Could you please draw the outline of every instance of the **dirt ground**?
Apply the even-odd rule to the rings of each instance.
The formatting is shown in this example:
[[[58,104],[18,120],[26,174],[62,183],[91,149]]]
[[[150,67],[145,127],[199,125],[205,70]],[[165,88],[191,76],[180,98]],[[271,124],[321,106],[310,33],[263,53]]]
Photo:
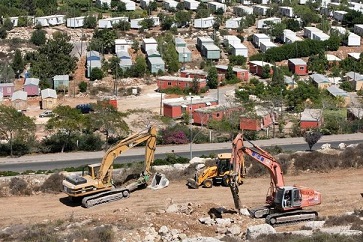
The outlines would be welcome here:
[[[185,180],[180,181],[171,181],[170,186],[161,190],[153,190],[147,189],[136,191],[127,199],[86,209],[79,206],[70,206],[64,193],[53,195],[47,194],[24,197],[13,196],[1,198],[2,204],[0,208],[0,228],[18,224],[29,225],[46,221],[56,221],[60,219],[66,219],[75,218],[80,221],[88,219],[96,220],[106,223],[118,221],[117,223],[127,223],[129,228],[125,231],[124,238],[152,223],[154,227],[159,228],[164,225],[184,231],[187,235],[215,236],[215,227],[200,224],[197,218],[207,217],[210,208],[223,207],[233,210],[233,201],[229,189],[225,187],[201,188],[197,190],[188,189],[185,185]],[[319,216],[341,215],[346,212],[363,209],[363,200],[360,194],[363,190],[359,190],[363,187],[363,169],[350,169],[348,170],[336,170],[329,173],[307,173],[294,176],[286,176],[285,180],[288,185],[298,184],[313,188],[322,193],[322,204],[314,208],[319,212]],[[247,178],[240,188],[240,197],[245,207],[254,207],[262,205],[269,185],[269,177],[261,178]],[[172,204],[191,203],[193,211],[190,215],[175,213],[164,213],[168,206]],[[252,219],[248,217],[226,213],[221,216],[232,218],[236,221],[243,221],[243,230],[251,225],[265,223],[260,219]],[[298,225],[291,225],[277,228],[278,232],[293,230]]]

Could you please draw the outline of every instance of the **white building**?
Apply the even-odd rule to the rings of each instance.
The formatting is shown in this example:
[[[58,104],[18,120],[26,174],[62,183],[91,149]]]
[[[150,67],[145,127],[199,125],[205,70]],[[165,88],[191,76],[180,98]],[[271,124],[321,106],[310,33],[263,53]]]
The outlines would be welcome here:
[[[115,53],[121,52],[123,51],[127,52],[130,47],[131,49],[131,43],[125,39],[115,39]]]
[[[264,29],[268,28],[267,24],[265,23],[270,22],[271,22],[275,24],[277,23],[281,23],[281,18],[273,17],[269,18],[267,18],[258,20],[257,23],[257,29]]]
[[[344,35],[348,32],[346,28],[339,26],[331,26],[330,33],[331,34],[335,32],[339,34]]]
[[[277,45],[270,41],[261,41],[260,44],[260,48],[261,52],[265,53],[268,49],[275,47],[277,47]]]
[[[146,52],[150,50],[157,50],[157,41],[153,38],[144,38],[141,45],[142,49]]]
[[[268,13],[267,12],[270,8],[270,7],[259,5],[254,5],[253,8],[253,13],[257,15],[260,15],[264,16]]]
[[[65,23],[65,15],[49,15],[51,16],[36,17],[34,22],[36,26],[37,25],[41,25],[42,27],[46,27],[60,25]]]
[[[311,39],[313,39],[313,33],[317,32],[321,32],[323,31],[315,27],[304,27],[304,37]]]
[[[146,9],[151,2],[153,2],[153,0],[140,0],[140,6],[142,9]]]
[[[338,21],[341,22],[343,19],[345,14],[346,16],[347,12],[345,11],[334,11],[333,14],[333,18]]]
[[[197,10],[198,6],[199,6],[200,2],[193,0],[186,0],[184,1],[185,9],[190,10]]]
[[[111,6],[111,0],[96,0],[96,4],[102,7],[106,5],[107,5],[108,8],[112,7]]]
[[[234,35],[226,35],[224,36],[223,37],[223,43],[225,47],[226,45],[226,47],[233,44],[239,44],[241,43],[241,39]]]
[[[114,18],[110,18],[100,19],[98,21],[98,28],[104,29],[108,29],[113,28],[113,25],[117,24],[122,21],[128,22],[128,17],[112,17]]]
[[[225,28],[230,29],[235,29],[239,28],[241,20],[242,20],[242,17],[238,17],[236,18],[231,18],[226,21],[226,23]]]
[[[293,8],[292,7],[282,6],[280,8],[279,6],[279,11],[282,16],[284,16],[288,17],[293,18],[294,16]]]
[[[126,11],[135,11],[136,7],[136,5],[134,1],[128,0],[119,0],[124,3],[125,3]]]
[[[298,41],[302,41],[302,40],[301,38],[296,36],[297,35],[287,35],[285,39],[285,43],[288,44],[294,43],[294,42]]]
[[[247,58],[248,58],[248,48],[244,45],[241,43],[236,43],[234,42],[230,44],[231,46],[231,54],[234,56],[243,56]]]
[[[264,34],[254,34],[253,37],[253,44],[258,47],[260,47],[260,42],[265,41],[270,41],[270,37],[268,35]]]
[[[67,19],[67,24],[66,24],[68,28],[78,28],[83,27],[84,23],[85,16],[80,16],[82,17],[68,18]]]
[[[212,27],[214,23],[215,22],[214,17],[206,17],[208,18],[204,18],[196,19],[194,21],[194,28],[198,28],[203,29]]]
[[[308,0],[299,0],[299,4],[301,5],[305,5],[307,1]]]
[[[313,32],[313,36],[312,39],[315,40],[324,41],[329,39],[331,37],[323,32]]]
[[[141,21],[142,21],[146,18],[139,18],[137,19],[131,19],[130,22],[130,28],[135,29],[139,29],[143,26],[141,26]],[[148,18],[151,18],[154,22],[153,26],[159,26],[160,24],[159,17],[155,16],[151,16]]]
[[[360,46],[361,38],[359,35],[352,33],[350,33],[348,37],[348,41],[347,45],[350,46]]]
[[[355,24],[354,27],[354,33],[358,35],[363,36],[363,24]]]
[[[234,6],[233,9],[234,14],[236,14],[238,16],[243,16],[251,14],[253,14],[253,8],[251,7],[246,6],[242,5],[238,5],[240,6]]]
[[[167,10],[176,9],[178,2],[173,0],[164,0],[163,5],[163,7]]]
[[[225,12],[227,7],[226,6],[225,4],[217,2],[208,2],[208,7],[212,12],[216,12],[218,9],[222,9],[223,11],[224,12]]]

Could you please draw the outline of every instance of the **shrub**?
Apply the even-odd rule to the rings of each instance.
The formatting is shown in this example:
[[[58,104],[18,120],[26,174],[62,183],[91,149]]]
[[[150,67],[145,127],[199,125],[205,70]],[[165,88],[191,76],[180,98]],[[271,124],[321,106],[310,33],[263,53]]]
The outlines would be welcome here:
[[[86,92],[87,90],[87,83],[85,81],[81,81],[83,82],[80,82],[78,86],[81,93],[82,92]]]
[[[329,216],[324,225],[325,227],[338,226],[349,225],[353,225],[353,224],[357,227],[363,226],[363,220],[361,220],[358,216],[354,215],[344,215],[340,216]],[[363,227],[360,228],[363,229]]]
[[[339,156],[335,155],[325,154],[315,151],[313,152],[304,154],[304,155],[299,154],[295,154],[291,156],[295,159],[294,163],[296,170],[306,170],[321,171],[326,172],[339,166],[340,159]]]
[[[88,151],[98,151],[102,149],[103,142],[100,137],[99,135],[91,134],[84,134],[79,137],[79,150]]]
[[[10,182],[9,186],[11,194],[16,195],[30,195],[31,193],[30,189],[28,189],[28,185],[26,181],[20,178],[16,177],[15,177],[11,179]]]
[[[42,192],[51,193],[58,193],[62,191],[62,182],[64,177],[60,174],[59,173],[55,173],[51,175],[50,175],[46,181],[41,185],[40,189]]]

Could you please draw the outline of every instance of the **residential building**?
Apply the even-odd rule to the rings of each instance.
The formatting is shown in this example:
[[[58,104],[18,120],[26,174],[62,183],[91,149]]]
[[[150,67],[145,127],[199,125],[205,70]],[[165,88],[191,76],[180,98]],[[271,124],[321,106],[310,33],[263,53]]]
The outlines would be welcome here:
[[[39,84],[40,80],[37,78],[26,78],[25,81],[23,90],[27,93],[27,96],[39,96],[40,89],[39,88]]]
[[[253,14],[258,15],[264,16],[268,13],[266,12],[271,8],[266,6],[260,5],[253,5]]]
[[[268,41],[272,40],[269,38],[271,37],[265,34],[254,34],[253,37],[253,41],[252,39],[253,44],[257,47],[260,47],[260,43],[263,41]]]
[[[145,18],[138,18],[136,19],[131,19],[130,22],[130,28],[133,29],[138,29],[142,28],[141,23],[144,19],[147,19]],[[160,21],[159,17],[155,16],[151,16],[147,18],[154,20],[153,21],[153,26],[158,26],[160,25]]]
[[[134,1],[128,0],[119,0],[125,4],[126,11],[135,11],[136,7],[136,3]]]
[[[111,0],[96,0],[96,4],[100,7],[107,6],[109,9],[111,6]]]
[[[48,16],[37,17],[34,19],[34,23],[35,25],[39,25],[43,27],[47,27],[52,26],[61,25],[65,23],[65,15],[52,15]]]
[[[59,88],[63,89],[64,88],[68,89],[69,85],[69,75],[57,75],[53,77],[53,87],[56,91]]]
[[[181,47],[187,47],[187,44],[184,39],[177,37],[174,39],[175,46],[176,48]]]
[[[146,54],[148,58],[161,57],[161,55],[157,49],[150,49],[146,51]]]
[[[348,57],[353,59],[357,61],[360,60],[361,52],[350,52],[352,53],[348,53]]]
[[[238,16],[241,17],[246,15],[253,14],[253,8],[251,7],[246,6],[242,5],[238,5],[240,6],[234,6],[233,9],[233,13]]]
[[[300,76],[307,75],[308,73],[307,63],[303,60],[299,58],[288,59],[288,65],[289,69],[292,73]]]
[[[184,0],[184,3],[185,9],[190,10],[197,10],[198,7],[200,3],[199,1],[191,0]]]
[[[335,85],[334,85],[327,87],[327,91],[333,96],[336,98],[342,98],[342,101],[345,102],[341,104],[345,107],[349,104],[350,104],[350,98],[349,94],[345,91],[341,89]]]
[[[85,16],[80,16],[82,17],[67,18],[67,24],[66,24],[68,28],[80,28],[84,26],[84,22]]]
[[[207,125],[210,121],[220,121],[231,116],[232,115],[241,112],[242,108],[240,107],[227,107],[223,105],[215,105],[213,106],[209,106],[195,109],[192,116],[195,125],[199,125],[203,126]]]
[[[321,89],[325,89],[331,85],[331,83],[327,77],[321,74],[313,74],[309,76],[309,77],[312,83],[317,87]]]
[[[354,72],[350,71],[352,72],[347,72],[344,78],[346,81],[350,81],[352,84],[352,85],[356,91],[361,90],[363,90],[363,75],[359,74],[361,73]]]
[[[279,9],[279,13],[283,16],[289,17],[292,18],[295,16],[294,13],[293,8],[291,7],[284,6],[280,6]]]
[[[213,16],[209,17],[196,19],[194,19],[194,28],[197,28],[204,29],[212,27],[215,21]]]
[[[336,10],[338,11],[333,11],[333,18],[337,21],[342,22],[342,21],[344,17],[348,12],[344,11],[342,11]]]
[[[305,130],[308,129],[320,128],[321,127],[323,123],[323,119],[322,110],[320,109],[305,109],[304,111],[300,113],[300,128]]]
[[[233,67],[232,70],[235,75],[237,79],[247,82],[248,82],[249,78],[249,71],[245,69],[242,69],[237,67]],[[224,76],[226,73],[228,69],[228,66],[226,65],[217,65],[214,67],[216,67],[218,74],[223,74],[223,79],[225,78]]]
[[[178,59],[180,63],[182,63],[191,62],[192,60],[192,52],[186,47],[177,47],[176,50],[178,55]]]
[[[248,48],[244,45],[240,43],[234,43],[230,45],[231,49],[231,54],[234,56],[238,56],[240,55],[245,57],[248,58]]]
[[[270,67],[270,75],[274,74],[273,73],[273,68],[272,70],[273,65],[267,62],[261,61],[251,61],[248,63],[249,67],[250,73],[257,75],[261,77],[263,74],[263,69],[266,65]]]
[[[132,60],[128,52],[126,51],[120,51],[116,53],[117,57],[120,59],[120,63],[119,64],[120,68],[124,71],[129,68],[133,65]]]
[[[360,46],[361,42],[361,37],[358,35],[354,33],[351,33],[348,35],[347,46]]]
[[[354,33],[360,36],[363,36],[363,24],[355,24],[354,27]]]
[[[205,44],[207,45],[203,45],[202,50],[202,56],[203,56],[207,59],[216,60],[220,59],[221,53],[220,53],[221,51],[219,47],[214,44]]]
[[[152,38],[145,38],[142,40],[141,47],[144,51],[145,52],[147,52],[149,50],[157,50],[157,45],[158,45],[156,40],[155,39],[151,37]]]
[[[91,75],[91,73],[92,69],[97,68],[101,69],[102,66],[101,61],[102,60],[96,60],[90,59],[92,60],[88,60],[87,63],[87,77],[90,77]]]
[[[270,25],[267,24],[274,24],[281,23],[281,18],[275,17],[269,17],[271,18],[266,18],[258,20],[257,21],[257,29],[265,29],[270,28]]]
[[[157,78],[157,82],[158,90],[161,91],[166,89],[173,88],[177,87],[183,90],[187,88],[191,88],[193,85],[194,78],[185,77],[165,76],[161,76]],[[206,87],[206,79],[202,79],[196,78],[196,80],[198,84],[198,89],[199,91],[204,88]]]
[[[194,110],[205,107],[218,105],[218,100],[213,98],[200,98],[192,97],[194,98],[189,97],[189,99],[180,101],[174,101],[170,100],[166,101],[163,102],[163,112],[164,116],[169,117],[175,119],[182,118],[183,114],[187,113],[191,115],[193,114]]]
[[[214,40],[212,38],[208,37],[200,36],[202,37],[197,37],[197,44],[196,46],[199,51],[203,51],[202,50],[203,45],[210,44],[214,44]]]
[[[275,116],[273,112],[272,111],[267,109],[260,106],[256,106],[254,111],[251,112],[240,116],[240,129],[242,130],[246,130],[257,131],[264,130],[268,128],[273,125],[275,120]]]
[[[55,90],[47,88],[48,89],[41,90],[41,109],[51,110],[57,106],[57,94]]]
[[[89,61],[99,60],[99,62],[102,58],[101,59],[101,54],[99,52],[95,51],[91,51],[93,50],[89,51],[86,54],[86,60]]]
[[[227,6],[225,4],[217,2],[208,2],[208,4],[207,5],[210,10],[214,13],[219,9],[222,9],[224,13],[226,10]]]
[[[13,93],[11,97],[11,103],[12,107],[16,109],[17,110],[22,111],[26,111],[27,109],[27,92],[20,90],[18,90]]]
[[[167,10],[169,10],[176,9],[178,2],[173,0],[164,0],[163,4],[163,8]]]
[[[3,95],[3,97],[8,97],[12,96],[12,95],[14,92],[15,87],[14,83],[10,82],[12,83],[0,83],[0,91]]]
[[[142,9],[146,9],[149,5],[150,3],[154,1],[155,0],[140,0],[140,6]]]
[[[331,37],[323,32],[313,32],[312,35],[313,36],[312,39],[315,40],[324,41],[329,39]]]
[[[313,33],[321,32],[323,31],[315,27],[304,27],[304,37],[311,39],[313,39]]]
[[[147,63],[151,73],[158,73],[159,71],[164,72],[165,72],[165,63],[162,59],[161,57],[156,57],[152,58],[148,58],[147,60]]]
[[[131,42],[126,40],[127,39],[115,39],[115,53],[122,51],[126,51],[127,52],[131,47]]]
[[[232,44],[239,44],[241,43],[241,39],[234,35],[227,35],[223,36],[223,45],[227,47],[231,45]]]
[[[128,22],[128,17],[112,17],[114,18],[110,18],[100,19],[98,21],[98,28],[103,29],[109,29],[113,28],[113,26],[121,22],[121,21]]]
[[[264,41],[260,41],[260,49],[262,53],[265,53],[268,49],[272,48],[277,47],[277,45],[269,40],[265,41],[267,40],[262,40]]]
[[[195,78],[193,77],[200,79],[206,79],[206,78],[208,74],[208,73],[203,70],[197,69],[185,69],[187,70],[183,70],[180,72],[180,76],[183,77],[184,77]]]
[[[226,21],[226,23],[225,28],[230,29],[236,29],[240,27],[240,22],[241,24],[242,17],[237,17],[235,18],[231,18]]]

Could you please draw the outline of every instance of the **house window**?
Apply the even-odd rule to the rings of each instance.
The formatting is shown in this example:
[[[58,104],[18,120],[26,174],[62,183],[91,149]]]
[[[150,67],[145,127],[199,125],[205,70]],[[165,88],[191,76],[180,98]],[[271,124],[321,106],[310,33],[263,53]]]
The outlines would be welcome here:
[[[216,117],[219,117],[220,115],[220,113],[216,113]]]
[[[304,70],[306,68],[304,66],[300,66],[299,68],[300,70]]]
[[[171,82],[168,82],[168,86],[171,86]]]
[[[58,85],[63,85],[63,81],[58,81]]]

